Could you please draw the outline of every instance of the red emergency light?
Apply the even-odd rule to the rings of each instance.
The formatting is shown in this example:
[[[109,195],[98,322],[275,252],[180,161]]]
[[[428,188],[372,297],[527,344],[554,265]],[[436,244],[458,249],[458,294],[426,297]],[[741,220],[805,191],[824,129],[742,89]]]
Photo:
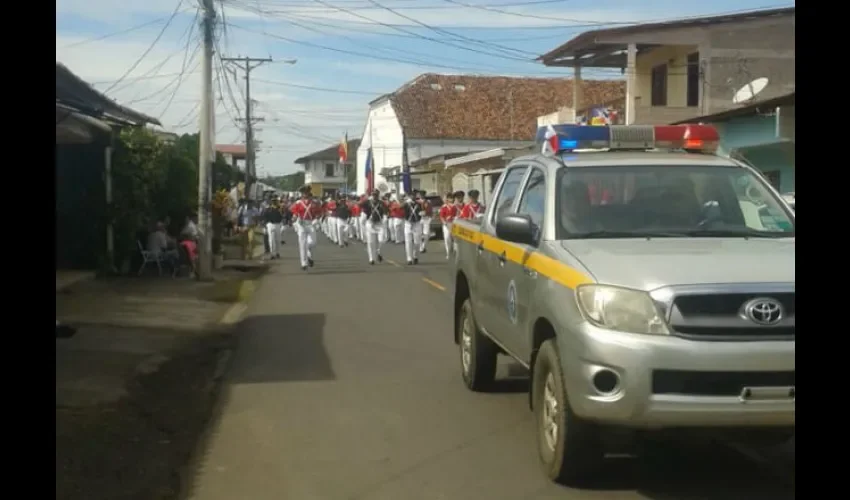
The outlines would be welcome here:
[[[719,134],[715,127],[708,125],[689,125],[654,126],[655,143],[655,147],[662,149],[683,149],[688,151],[711,152],[715,152],[719,145]]]
[[[542,154],[555,154],[584,149],[633,150],[638,149],[677,149],[692,152],[714,153],[719,145],[719,134],[713,126],[692,124],[684,125],[663,125],[659,126],[643,125],[624,126],[620,125],[602,126],[590,126],[571,124],[542,126],[538,129],[537,140],[543,144]]]

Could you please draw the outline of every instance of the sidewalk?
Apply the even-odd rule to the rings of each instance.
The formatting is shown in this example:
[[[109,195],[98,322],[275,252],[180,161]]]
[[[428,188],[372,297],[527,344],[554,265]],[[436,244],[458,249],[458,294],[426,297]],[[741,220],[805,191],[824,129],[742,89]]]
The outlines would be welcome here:
[[[91,500],[126,498],[175,498],[180,486],[180,473],[194,449],[210,415],[220,377],[234,342],[225,324],[237,322],[258,278],[265,272],[265,266],[251,262],[234,269],[229,262],[212,283],[166,277],[124,277],[104,279],[77,279],[56,295],[56,319],[79,327],[75,337],[56,341],[56,461],[57,498]],[[61,279],[57,271],[57,291]]]

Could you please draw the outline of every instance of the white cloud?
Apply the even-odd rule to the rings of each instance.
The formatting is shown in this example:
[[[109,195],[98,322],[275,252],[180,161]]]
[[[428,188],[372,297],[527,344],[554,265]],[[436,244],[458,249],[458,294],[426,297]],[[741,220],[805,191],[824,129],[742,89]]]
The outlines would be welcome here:
[[[534,7],[501,7],[502,12],[471,8],[445,2],[421,0],[421,2],[409,2],[395,3],[387,0],[381,3],[404,15],[415,19],[424,24],[441,27],[462,26],[491,27],[520,26],[564,26],[574,23],[589,23],[603,21],[632,21],[676,15],[667,11],[618,7],[609,9],[585,8],[563,8],[554,14],[545,5]],[[326,4],[350,11],[337,10],[317,3],[303,2],[304,7],[293,7],[291,2],[281,4],[273,1],[263,0],[247,0],[240,2],[234,2],[225,6],[225,18],[235,20],[262,20],[266,23],[275,23],[287,18],[293,18],[308,24],[312,21],[352,24],[374,23],[373,28],[380,29],[379,24],[390,24],[415,27],[420,25],[387,10],[370,5],[366,2],[354,6],[329,0]],[[160,16],[171,14],[179,0],[149,0],[139,3],[130,3],[117,10],[111,0],[57,0],[56,5],[57,14],[72,14],[105,21],[126,20],[138,15]],[[191,10],[197,5],[195,1],[184,0],[182,9]]]
[[[348,129],[350,137],[358,136],[367,113],[367,96],[333,95],[331,99],[305,99],[303,92],[297,95],[288,87],[257,82],[252,85],[256,116],[265,116],[266,122],[258,124],[257,138],[263,142],[258,158],[258,172],[276,174],[294,171],[293,159],[330,146]],[[161,119],[165,129],[178,133],[195,133],[198,129],[198,106],[201,89],[200,71],[185,75],[166,112],[164,108],[175,86],[162,89],[182,71],[183,49],[179,43],[157,44],[127,78],[108,92],[109,96],[134,109]],[[149,46],[149,39],[113,39],[65,48],[86,38],[56,34],[56,58],[72,71],[101,91],[106,91]],[[229,96],[222,102],[219,88],[214,88],[219,100],[216,106],[216,143],[242,143],[244,134],[230,119],[236,112]],[[262,79],[301,85],[317,85],[312,81],[299,80],[293,66],[270,65],[262,69]],[[244,112],[243,96],[231,80],[231,87],[239,104],[239,110]]]

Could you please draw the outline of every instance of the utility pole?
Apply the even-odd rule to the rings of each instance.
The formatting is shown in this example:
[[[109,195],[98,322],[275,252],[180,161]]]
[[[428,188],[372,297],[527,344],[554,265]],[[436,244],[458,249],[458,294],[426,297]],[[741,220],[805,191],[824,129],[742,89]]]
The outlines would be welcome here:
[[[214,45],[214,27],[216,15],[213,0],[203,0],[203,46],[201,104],[200,108],[199,167],[198,198],[199,202],[198,213],[198,221],[200,236],[198,267],[198,279],[203,280],[212,280],[212,229],[211,197],[213,134],[213,104],[214,100],[212,80],[212,64]]]
[[[253,186],[256,181],[255,155],[253,139],[252,101],[251,98],[250,75],[252,70],[267,62],[272,62],[272,58],[252,58],[247,56],[238,58],[227,58],[223,57],[222,61],[234,63],[241,70],[245,72],[246,88],[245,96],[246,100],[245,107],[245,114],[246,170],[246,196],[253,199]]]

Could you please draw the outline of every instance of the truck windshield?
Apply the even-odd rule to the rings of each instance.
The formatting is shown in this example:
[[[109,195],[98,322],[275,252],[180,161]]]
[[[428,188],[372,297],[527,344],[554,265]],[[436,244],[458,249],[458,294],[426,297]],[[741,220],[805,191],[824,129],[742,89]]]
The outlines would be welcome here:
[[[652,237],[793,237],[795,230],[794,217],[771,192],[763,180],[746,169],[738,167],[698,166],[613,166],[609,167],[563,167],[558,176],[556,229],[558,239]]]

